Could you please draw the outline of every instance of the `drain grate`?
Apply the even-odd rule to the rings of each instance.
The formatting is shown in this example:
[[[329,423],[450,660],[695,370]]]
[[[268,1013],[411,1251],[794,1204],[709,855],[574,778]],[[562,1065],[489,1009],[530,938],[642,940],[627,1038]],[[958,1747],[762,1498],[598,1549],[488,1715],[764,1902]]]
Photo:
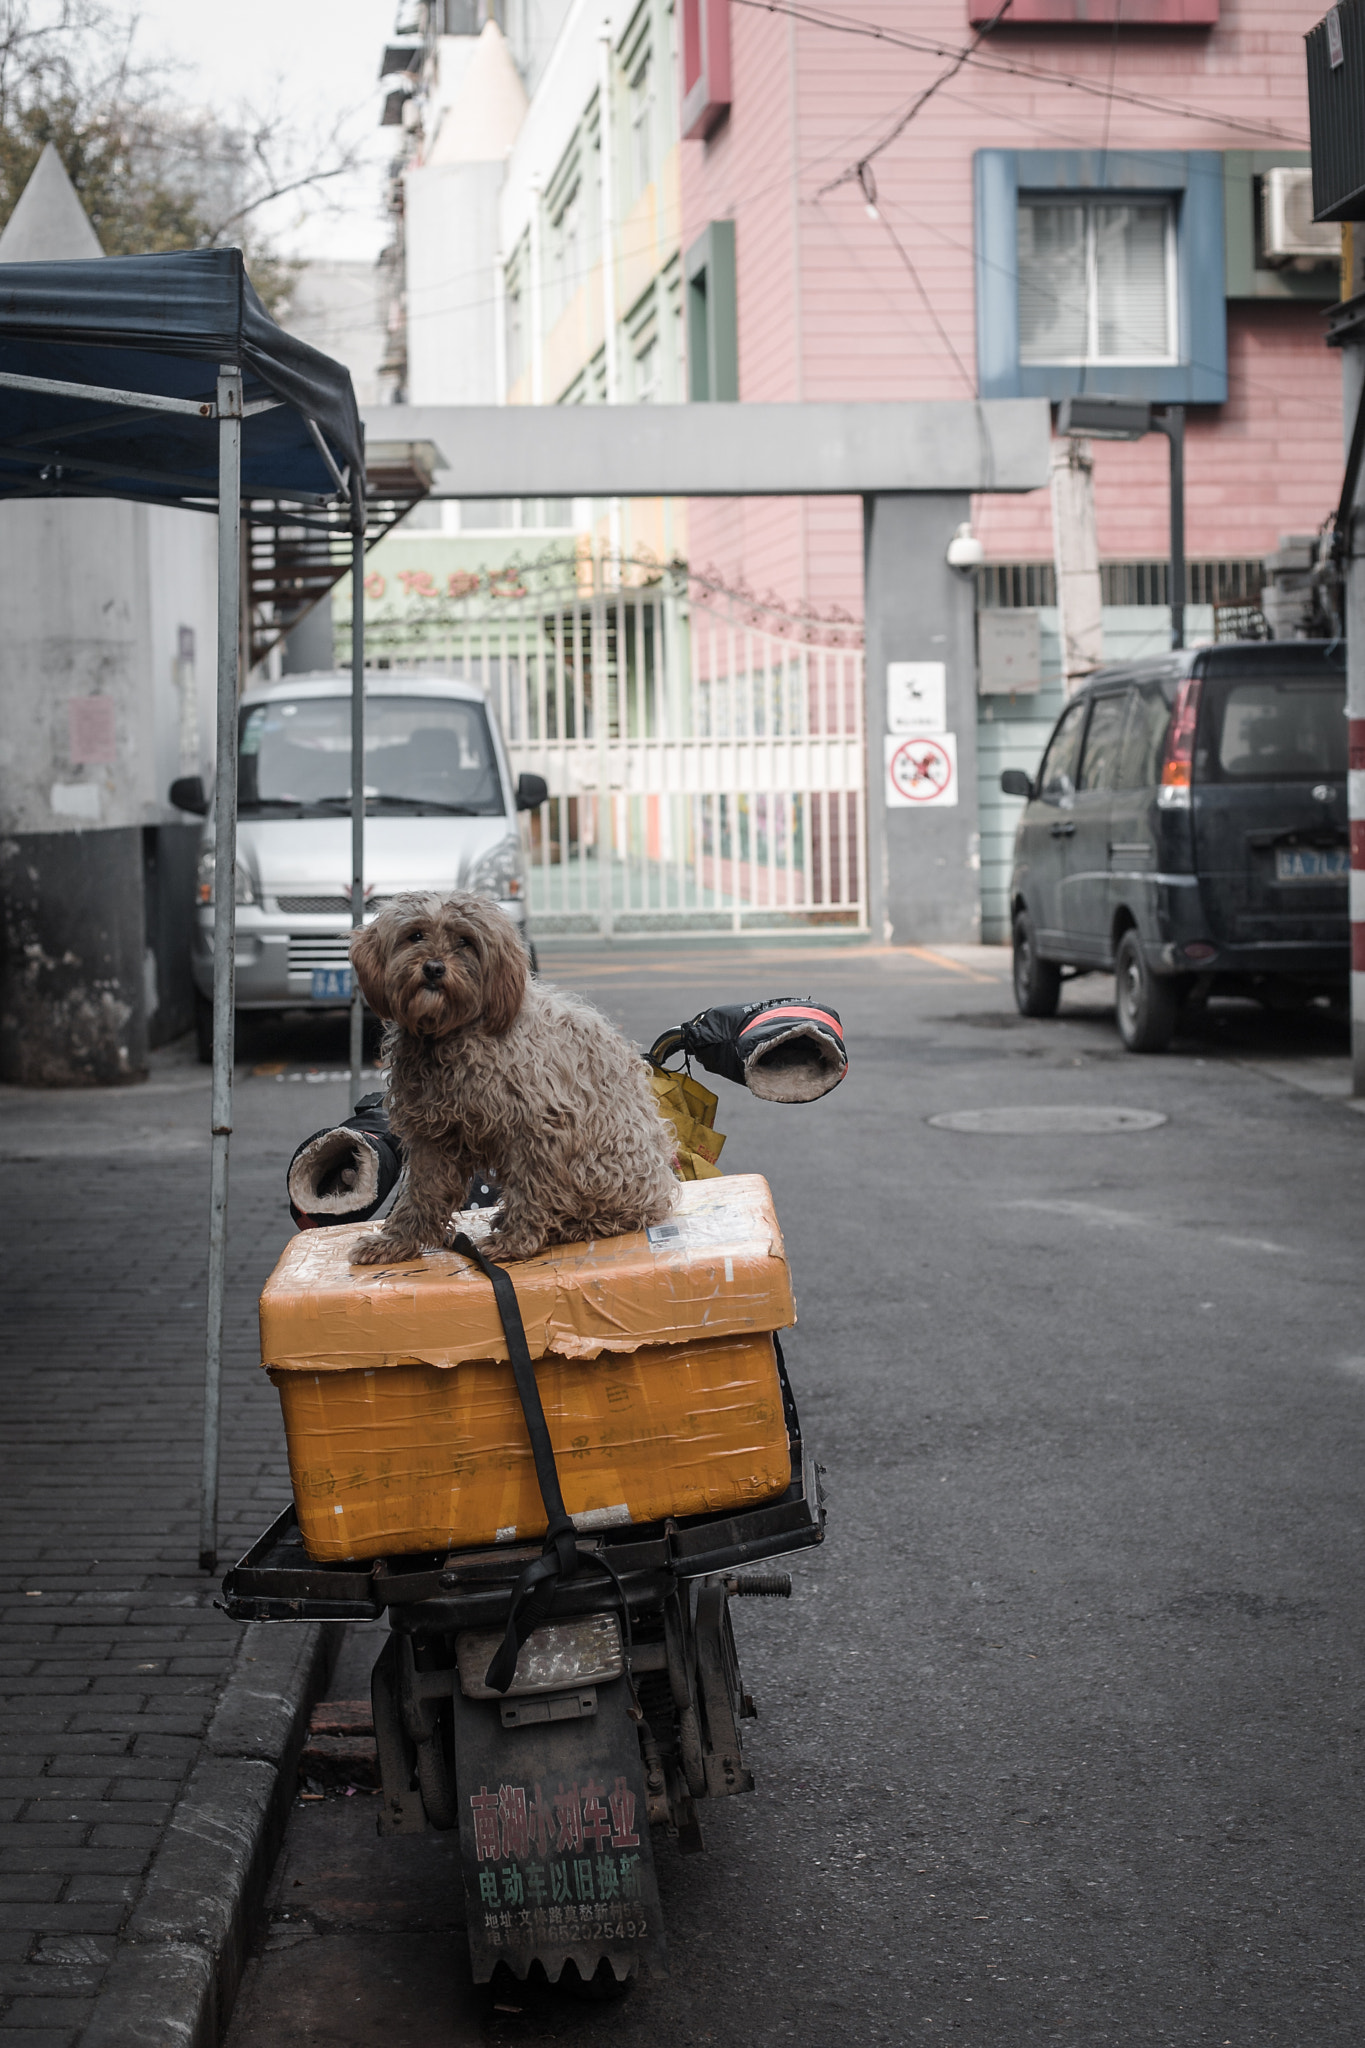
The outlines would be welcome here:
[[[1166,1123],[1167,1115],[1153,1111],[1097,1105],[1022,1105],[1018,1106],[950,1111],[931,1116],[928,1121],[932,1126],[961,1133],[991,1135],[1081,1135],[1150,1130]]]

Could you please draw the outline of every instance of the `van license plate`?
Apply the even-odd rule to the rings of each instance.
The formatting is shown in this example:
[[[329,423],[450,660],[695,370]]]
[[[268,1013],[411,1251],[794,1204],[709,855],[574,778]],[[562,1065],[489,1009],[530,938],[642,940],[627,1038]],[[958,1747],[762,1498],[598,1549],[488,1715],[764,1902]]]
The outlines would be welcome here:
[[[350,967],[340,968],[316,968],[311,971],[311,992],[313,1001],[348,1001],[352,995]]]
[[[1329,879],[1347,879],[1349,874],[1349,852],[1347,848],[1323,850],[1282,847],[1276,849],[1276,879],[1281,882],[1314,881]]]

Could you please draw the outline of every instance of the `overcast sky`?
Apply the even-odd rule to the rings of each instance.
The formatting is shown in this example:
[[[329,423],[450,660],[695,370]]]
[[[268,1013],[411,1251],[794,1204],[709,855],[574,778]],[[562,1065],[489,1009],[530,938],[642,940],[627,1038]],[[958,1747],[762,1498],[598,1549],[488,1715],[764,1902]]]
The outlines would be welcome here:
[[[184,65],[179,88],[185,100],[233,113],[242,102],[287,109],[304,140],[321,143],[341,115],[365,148],[369,169],[360,177],[321,188],[326,197],[308,195],[278,203],[262,220],[282,253],[300,256],[374,258],[387,237],[381,210],[382,169],[392,150],[395,131],[378,128],[381,98],[378,75],[382,47],[394,31],[397,0],[219,0],[136,0],[143,56],[173,59]]]

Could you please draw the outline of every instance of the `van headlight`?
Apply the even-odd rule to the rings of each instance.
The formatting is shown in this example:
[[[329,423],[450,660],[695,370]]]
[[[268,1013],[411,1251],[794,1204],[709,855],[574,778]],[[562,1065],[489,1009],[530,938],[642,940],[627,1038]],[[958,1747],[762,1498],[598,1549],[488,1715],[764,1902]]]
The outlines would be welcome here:
[[[202,907],[211,907],[215,900],[215,853],[210,849],[201,854],[197,868],[196,902]],[[248,871],[239,861],[235,867],[235,900],[238,905],[255,904],[257,900],[255,885]]]
[[[521,899],[525,892],[522,858],[519,842],[515,837],[508,837],[476,861],[469,873],[465,886],[471,893],[482,894],[500,900]]]

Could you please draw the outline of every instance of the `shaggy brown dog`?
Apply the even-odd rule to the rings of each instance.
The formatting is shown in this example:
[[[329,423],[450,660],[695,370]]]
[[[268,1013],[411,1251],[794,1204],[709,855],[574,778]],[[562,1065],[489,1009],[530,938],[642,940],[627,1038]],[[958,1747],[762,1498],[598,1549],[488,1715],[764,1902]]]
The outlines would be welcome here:
[[[352,965],[366,1003],[391,1025],[385,1039],[390,1124],[406,1150],[406,1176],[381,1234],[359,1241],[352,1262],[366,1265],[409,1260],[448,1241],[452,1212],[461,1206],[472,1174],[493,1169],[502,1184],[501,1209],[488,1250],[503,1262],[527,1258],[549,1244],[622,1234],[661,1221],[670,1212],[677,1184],[670,1167],[676,1137],[659,1115],[644,1063],[603,1015],[572,996],[530,982],[523,944],[509,919],[487,899],[459,893],[398,898],[352,940]]]

